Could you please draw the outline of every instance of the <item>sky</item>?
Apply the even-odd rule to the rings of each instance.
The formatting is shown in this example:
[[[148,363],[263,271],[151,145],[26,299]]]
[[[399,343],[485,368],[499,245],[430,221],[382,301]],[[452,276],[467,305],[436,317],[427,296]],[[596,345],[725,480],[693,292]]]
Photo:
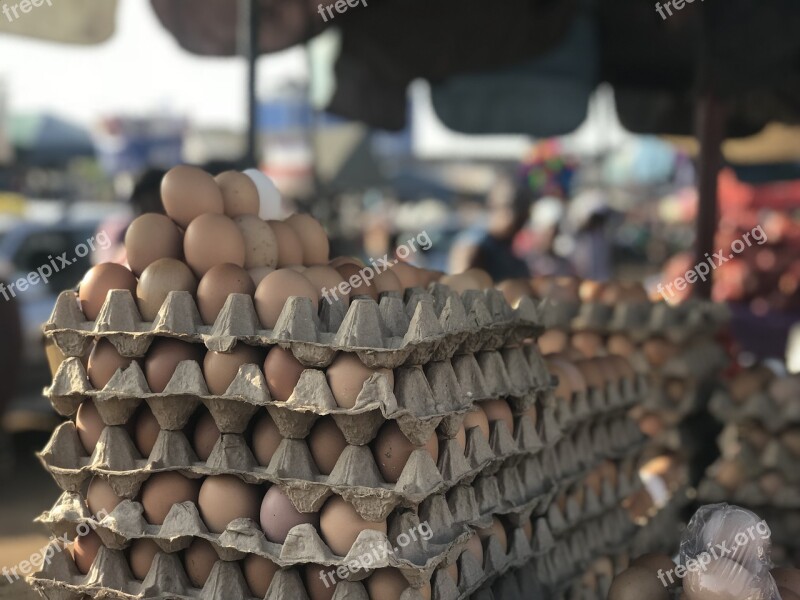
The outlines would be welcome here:
[[[120,115],[138,116],[156,113],[166,113],[190,118],[194,123],[205,126],[243,127],[245,112],[245,65],[242,59],[198,57],[182,50],[158,21],[149,3],[144,0],[120,0],[116,33],[107,43],[94,46],[74,46],[50,43],[8,35],[0,35],[0,81],[6,90],[9,109],[12,113],[49,112],[89,126],[103,116]],[[303,49],[295,48],[259,60],[260,93],[269,92],[269,83],[305,75],[305,61]]]

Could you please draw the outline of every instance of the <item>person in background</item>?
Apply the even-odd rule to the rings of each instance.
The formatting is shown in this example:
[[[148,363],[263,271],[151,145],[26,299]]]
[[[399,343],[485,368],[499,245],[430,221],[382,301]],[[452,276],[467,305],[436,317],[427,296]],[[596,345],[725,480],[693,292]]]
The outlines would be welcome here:
[[[565,215],[565,204],[562,199],[551,196],[547,196],[537,200],[531,209],[530,226],[519,235],[515,242],[515,248],[520,256],[524,256],[531,272],[538,276],[571,276],[575,275],[573,267],[569,261],[557,252],[563,239],[561,232],[561,224]]]
[[[601,190],[589,189],[579,193],[571,200],[567,213],[566,223],[571,235],[572,250],[570,254],[575,272],[579,277],[599,281],[608,281],[612,276],[612,266],[611,245],[608,225],[613,212],[610,207],[605,193]]]

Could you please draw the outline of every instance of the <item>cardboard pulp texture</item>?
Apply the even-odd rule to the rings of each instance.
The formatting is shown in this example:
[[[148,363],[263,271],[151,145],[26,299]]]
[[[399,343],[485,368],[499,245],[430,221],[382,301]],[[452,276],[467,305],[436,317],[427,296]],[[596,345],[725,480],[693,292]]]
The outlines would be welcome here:
[[[293,297],[288,299],[274,328],[269,330],[261,328],[252,297],[240,294],[230,294],[214,325],[203,325],[194,298],[187,292],[170,292],[154,322],[143,322],[133,297],[128,290],[111,290],[96,320],[87,322],[80,309],[76,293],[68,290],[59,296],[51,317],[44,327],[45,336],[51,339],[66,356],[81,357],[93,338],[106,338],[126,357],[142,357],[156,336],[171,337],[206,345],[209,350],[228,352],[238,343],[260,346],[279,345],[290,350],[305,366],[322,367],[329,365],[337,351],[355,352],[367,367],[395,368],[399,366],[424,364],[432,360],[444,360],[456,354],[498,349],[538,335],[544,317],[538,305],[529,298],[523,299],[516,308],[511,308],[498,290],[468,291],[460,296],[445,286],[434,284],[429,291],[415,288],[406,292],[405,298],[394,292],[384,293],[379,301],[359,297],[352,300],[348,309],[340,302],[322,302],[318,314],[309,298]]]

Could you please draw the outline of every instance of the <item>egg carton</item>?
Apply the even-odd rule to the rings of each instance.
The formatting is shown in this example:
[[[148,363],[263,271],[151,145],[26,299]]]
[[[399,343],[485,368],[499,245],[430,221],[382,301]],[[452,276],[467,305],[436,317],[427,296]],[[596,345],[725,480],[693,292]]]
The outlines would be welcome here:
[[[207,407],[220,430],[225,433],[241,433],[260,406],[267,409],[284,437],[305,438],[318,417],[331,414],[349,443],[359,446],[368,443],[387,419],[397,420],[402,432],[414,443],[422,445],[444,420],[444,430],[454,433],[460,424],[459,417],[473,407],[473,402],[498,397],[515,397],[518,405],[533,406],[539,390],[545,390],[551,383],[538,351],[531,347],[453,356],[447,360],[431,362],[421,366],[395,368],[393,389],[384,373],[375,373],[365,382],[353,408],[341,408],[336,403],[324,372],[313,367],[304,370],[290,398],[285,403],[271,399],[263,372],[256,364],[243,365],[225,393],[221,396],[210,394],[199,364],[193,360],[180,363],[163,393],[151,393],[139,363],[133,361],[126,369],[117,371],[102,390],[92,389],[83,363],[76,357],[66,359],[60,366],[51,385],[45,392],[57,412],[64,416],[72,416],[87,397],[93,400],[104,423],[118,426],[127,422],[143,402],[147,402],[162,429],[182,430],[201,403]]]
[[[73,492],[64,492],[53,507],[36,519],[57,536],[70,535],[82,524],[91,527],[99,536],[104,546],[116,550],[123,550],[136,539],[152,539],[163,552],[175,553],[188,547],[195,538],[209,541],[222,561],[242,560],[247,554],[255,554],[269,559],[281,568],[311,563],[334,568],[350,564],[379,547],[393,549],[384,556],[374,556],[373,568],[394,567],[401,570],[415,588],[429,581],[433,570],[446,561],[455,559],[461,547],[470,537],[469,525],[480,522],[475,491],[467,486],[461,486],[445,494],[434,495],[425,500],[416,511],[398,509],[388,517],[388,534],[370,530],[362,531],[344,558],[333,552],[312,524],[302,524],[292,528],[283,544],[269,542],[258,524],[247,518],[233,520],[222,534],[209,533],[200,516],[197,506],[191,501],[173,505],[162,525],[152,525],[146,522],[141,503],[125,499],[99,522],[94,520],[83,496]],[[433,534],[427,541],[422,538],[413,539],[404,547],[391,542],[407,531],[415,530],[426,521]]]
[[[778,439],[771,439],[761,448],[756,447],[750,442],[740,437],[735,426],[728,425],[719,436],[718,442],[723,458],[736,460],[742,467],[746,478],[754,478],[766,471],[773,471],[781,474],[787,482],[800,486],[800,471],[797,467],[798,458]]]
[[[261,328],[252,297],[231,293],[213,326],[203,325],[194,297],[189,292],[170,292],[153,323],[143,322],[131,292],[124,290],[111,290],[96,320],[87,322],[80,309],[77,294],[72,291],[61,292],[49,321],[43,327],[46,338],[52,339],[65,356],[83,357],[92,339],[107,338],[124,357],[142,357],[155,337],[171,337],[206,345],[209,350],[228,352],[239,342],[257,346],[279,345],[290,350],[306,366],[323,367],[331,363],[337,351],[355,352],[367,367],[393,368],[447,359],[455,354],[498,349],[537,335],[541,330],[542,312],[535,302],[525,297],[516,308],[511,308],[499,290],[469,291],[459,295],[445,286],[434,284],[429,291],[415,289],[407,291],[404,300],[397,291],[383,294],[379,302],[361,297],[353,299],[347,309],[342,302],[322,302],[318,313],[309,298],[293,297],[288,299],[274,328],[270,330]]]
[[[662,335],[673,341],[678,343],[704,336],[708,337],[712,336],[728,323],[731,317],[731,311],[726,304],[691,298],[677,305],[671,305],[665,302],[658,302],[653,304],[648,327],[652,335]]]
[[[595,331],[599,333],[607,333],[624,332],[635,339],[642,339],[648,335],[650,318],[653,305],[648,302],[621,302],[614,305],[609,305],[596,302],[585,302],[580,305],[577,315],[570,322],[570,330],[575,331]]]
[[[149,457],[141,458],[125,428],[118,426],[104,428],[93,456],[86,456],[72,421],[59,426],[39,458],[64,491],[80,492],[93,476],[100,476],[109,481],[120,497],[135,498],[144,482],[154,473],[176,471],[192,478],[210,475],[231,474],[251,484],[273,483],[281,486],[301,512],[316,512],[331,495],[336,494],[351,502],[365,519],[373,521],[383,519],[398,506],[415,507],[427,497],[447,490],[461,483],[469,483],[494,463],[500,463],[521,450],[533,452],[544,447],[530,419],[519,419],[514,438],[502,421],[491,422],[489,441],[475,427],[467,432],[466,452],[455,439],[441,440],[438,466],[424,449],[413,451],[396,484],[387,483],[383,480],[371,449],[365,446],[347,446],[329,477],[319,473],[305,440],[284,439],[267,466],[259,466],[243,436],[236,434],[222,434],[207,461],[200,461],[182,432],[162,430]]]
[[[786,399],[779,399],[774,397],[766,391],[759,392],[749,397],[742,403],[735,402],[726,389],[720,388],[714,392],[709,403],[709,412],[720,421],[726,423],[752,420],[758,422],[772,433],[777,433],[790,427],[800,425],[800,404],[796,403],[796,398]]]
[[[609,382],[603,389],[591,387],[584,391],[574,392],[572,398],[569,402],[556,402],[556,419],[562,431],[567,432],[585,423],[613,414],[623,412],[641,403],[648,391],[647,379],[643,376],[637,376],[635,380],[623,379],[616,383]],[[553,391],[544,391],[546,395]]]
[[[562,598],[554,595],[544,587],[537,577],[535,569],[530,561],[519,567],[515,568],[488,582],[469,597],[475,600],[565,600]]]
[[[787,484],[778,491],[767,493],[761,488],[758,481],[747,481],[734,490],[728,490],[713,479],[705,478],[699,486],[697,494],[699,499],[706,503],[724,502],[757,508],[770,506],[778,508],[800,510],[800,486]]]
[[[296,569],[282,569],[276,572],[265,597],[259,599],[253,596],[244,578],[241,567],[237,562],[218,561],[214,566],[204,586],[200,589],[193,586],[178,555],[158,552],[145,579],[140,581],[133,576],[123,551],[101,547],[87,575],[81,574],[68,551],[56,553],[52,561],[28,579],[33,588],[49,600],[84,600],[88,598],[126,600],[142,600],[146,598],[157,598],[167,600],[229,600],[233,598],[244,600],[283,600],[290,598],[309,600],[309,596]],[[355,581],[341,581],[336,586],[332,600],[370,600],[362,583]],[[419,590],[411,588],[402,593],[401,600],[423,600]]]

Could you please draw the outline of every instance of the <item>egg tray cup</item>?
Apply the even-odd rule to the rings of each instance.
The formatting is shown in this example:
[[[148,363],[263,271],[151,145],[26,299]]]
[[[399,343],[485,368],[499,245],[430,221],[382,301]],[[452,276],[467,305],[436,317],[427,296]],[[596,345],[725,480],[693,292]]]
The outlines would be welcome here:
[[[394,552],[375,559],[372,568],[394,567],[399,569],[415,588],[429,580],[434,569],[446,561],[453,561],[471,535],[470,525],[480,521],[475,490],[467,486],[461,486],[444,495],[434,495],[424,501],[416,511],[398,509],[388,517],[388,535],[374,530],[362,531],[345,556],[340,556],[331,550],[312,524],[302,524],[291,528],[283,545],[268,541],[259,525],[250,519],[237,519],[231,522],[222,534],[210,533],[201,519],[198,507],[191,501],[173,505],[162,525],[150,525],[144,518],[142,505],[137,501],[124,500],[99,522],[94,519],[83,495],[70,492],[63,493],[54,506],[36,519],[58,537],[72,534],[79,525],[85,524],[93,529],[107,548],[121,551],[138,539],[152,539],[163,552],[173,553],[186,549],[194,539],[204,539],[214,547],[220,559],[226,561],[240,560],[250,553],[269,559],[281,568],[311,563],[334,568],[351,564],[377,547],[394,548]],[[416,529],[426,521],[434,535],[427,540],[418,537],[402,548],[391,542],[404,533]]]
[[[766,391],[762,391],[750,396],[743,403],[738,403],[733,400],[728,390],[719,387],[713,394],[709,403],[709,412],[718,420],[724,423],[738,423],[750,420],[758,422],[771,433],[776,434],[790,427],[800,425],[800,405],[796,398],[788,399],[779,399],[772,396]]]
[[[665,302],[654,303],[648,328],[651,335],[661,335],[674,342],[679,343],[703,337],[710,338],[729,323],[732,313],[726,304],[691,298],[677,305],[671,305]]]
[[[592,331],[603,334],[624,333],[636,340],[645,339],[650,331],[650,321],[654,304],[647,302],[622,302],[612,305],[608,305],[595,302],[586,302],[581,304],[578,314],[570,323],[571,330],[576,332],[583,331]]]
[[[671,358],[657,371],[661,376],[679,379],[688,379],[699,382],[714,380],[728,365],[729,361],[725,350],[714,340],[701,338],[685,344],[680,347],[680,354]]]
[[[218,561],[213,568],[203,588],[195,588],[190,582],[182,562],[177,554],[158,552],[146,577],[141,582],[133,576],[123,551],[101,547],[87,575],[81,574],[68,551],[57,552],[52,561],[28,579],[33,588],[48,600],[82,600],[86,598],[125,600],[161,599],[169,600],[284,600],[291,598],[298,600],[310,600],[297,569],[282,569],[275,574],[266,595],[260,599],[252,596],[239,565],[234,562]],[[332,600],[370,600],[363,584],[355,581],[340,581],[336,587]],[[400,600],[422,600],[422,596],[415,588],[403,592]]]
[[[728,490],[713,479],[705,478],[698,487],[697,497],[705,503],[724,502],[758,508],[770,506],[783,509],[800,510],[800,485],[787,485],[776,492],[766,493],[755,480],[745,481],[741,486],[734,490]]]
[[[637,375],[636,380],[620,379],[617,384],[608,383],[605,388],[600,389],[593,387],[577,392],[573,392],[571,400],[567,402],[559,401],[555,402],[556,419],[561,430],[565,433],[569,432],[580,426],[592,421],[623,412],[641,403],[642,399],[648,392],[648,385],[645,377]],[[553,394],[551,390],[544,394]]]
[[[460,296],[445,286],[434,284],[429,291],[412,289],[402,298],[395,292],[384,293],[379,302],[363,297],[353,298],[348,309],[342,302],[322,302],[318,314],[309,298],[292,297],[287,300],[273,329],[265,329],[260,325],[252,297],[241,294],[231,294],[213,325],[203,325],[195,299],[187,292],[170,292],[153,323],[143,321],[132,295],[128,290],[111,290],[95,321],[87,321],[80,309],[76,292],[61,292],[49,321],[43,327],[46,338],[52,339],[65,356],[83,357],[93,338],[107,338],[123,357],[142,357],[155,337],[170,337],[206,345],[209,350],[228,352],[239,342],[255,346],[279,345],[288,349],[306,366],[323,367],[331,363],[337,351],[355,352],[365,365],[371,368],[393,368],[449,358],[455,354],[497,349],[539,335],[543,316],[534,300],[523,298],[517,308],[511,308],[498,290],[468,291]]]
[[[729,425],[719,436],[718,443],[723,458],[736,460],[743,468],[745,478],[752,479],[757,477],[765,472],[779,472],[787,482],[800,488],[800,470],[797,466],[798,458],[777,438],[770,439],[762,449],[756,447],[746,440],[739,437],[735,429],[731,429]],[[709,469],[709,474],[714,470],[714,464]]]
[[[400,367],[394,370],[394,388],[382,373],[375,373],[365,382],[352,408],[338,407],[323,370],[305,368],[288,401],[280,402],[271,398],[262,370],[255,364],[244,365],[223,395],[211,395],[199,364],[194,361],[183,361],[178,367],[162,393],[152,393],[137,361],[115,373],[102,390],[93,389],[80,358],[68,358],[59,366],[51,386],[44,391],[55,410],[63,416],[72,416],[87,397],[93,400],[105,425],[121,425],[128,422],[143,402],[147,402],[162,429],[182,430],[201,403],[208,408],[219,430],[224,433],[242,433],[259,408],[267,408],[282,436],[297,439],[306,437],[319,416],[332,415],[350,445],[363,445],[370,442],[387,419],[396,420],[404,434],[416,445],[423,445],[439,425],[447,433],[454,436],[463,414],[472,409],[473,402],[500,397],[514,397],[527,408],[536,403],[538,393],[549,388],[551,383],[538,349],[529,346],[474,354],[457,355],[447,360],[433,361],[422,366]]]
[[[499,577],[489,580],[479,589],[469,596],[473,600],[561,600],[554,597],[541,585],[536,576],[535,570],[530,562],[521,566],[513,568]]]

